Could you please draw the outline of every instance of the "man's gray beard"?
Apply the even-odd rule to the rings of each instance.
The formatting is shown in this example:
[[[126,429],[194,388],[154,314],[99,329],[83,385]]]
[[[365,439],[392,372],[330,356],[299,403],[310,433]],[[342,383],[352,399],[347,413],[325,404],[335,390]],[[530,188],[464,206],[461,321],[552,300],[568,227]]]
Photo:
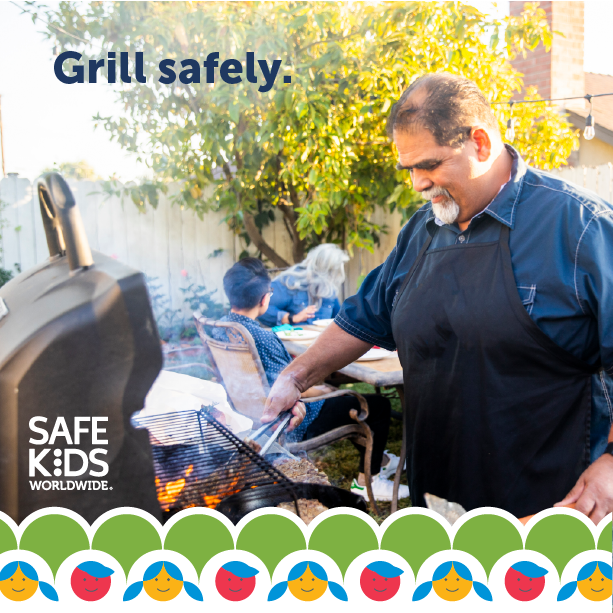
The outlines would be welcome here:
[[[432,210],[436,217],[446,224],[452,225],[458,217],[460,212],[459,205],[455,202],[446,189],[435,186],[427,190],[422,191],[422,196],[430,200],[438,196],[442,196],[445,198],[440,202],[436,203],[432,202]]]

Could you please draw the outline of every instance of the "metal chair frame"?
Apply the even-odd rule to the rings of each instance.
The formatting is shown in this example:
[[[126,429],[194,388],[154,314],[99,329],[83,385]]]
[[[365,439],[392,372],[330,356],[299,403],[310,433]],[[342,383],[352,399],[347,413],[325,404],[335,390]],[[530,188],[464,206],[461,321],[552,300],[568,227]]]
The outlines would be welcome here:
[[[299,451],[308,452],[344,439],[349,439],[361,446],[365,447],[364,472],[371,510],[378,515],[379,511],[372,491],[371,476],[371,465],[373,441],[372,431],[365,421],[368,416],[368,404],[363,396],[352,390],[337,390],[320,396],[301,399],[305,404],[337,397],[350,395],[358,399],[360,410],[350,409],[350,417],[357,423],[339,427],[323,434],[301,442],[288,443],[286,447],[292,454]],[[254,341],[248,330],[241,324],[233,322],[224,322],[204,317],[196,311],[194,317],[196,328],[209,358],[216,371],[216,375],[228,392],[229,400],[235,410],[239,411],[232,399],[229,386],[225,382],[211,348],[227,351],[249,352],[260,380],[265,398],[271,390]],[[228,342],[216,340],[207,334],[205,327],[224,328],[228,337]],[[246,415],[258,422],[264,408],[262,405],[259,415],[252,414]]]

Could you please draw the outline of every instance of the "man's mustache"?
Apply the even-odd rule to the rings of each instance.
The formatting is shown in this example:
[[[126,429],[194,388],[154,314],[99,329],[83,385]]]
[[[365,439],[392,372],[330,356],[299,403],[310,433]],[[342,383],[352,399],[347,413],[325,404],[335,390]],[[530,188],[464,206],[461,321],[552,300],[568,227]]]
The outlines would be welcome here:
[[[434,198],[438,196],[443,196],[449,199],[453,199],[449,192],[444,188],[438,186],[434,186],[430,188],[422,191],[421,195],[428,200],[432,200]]]

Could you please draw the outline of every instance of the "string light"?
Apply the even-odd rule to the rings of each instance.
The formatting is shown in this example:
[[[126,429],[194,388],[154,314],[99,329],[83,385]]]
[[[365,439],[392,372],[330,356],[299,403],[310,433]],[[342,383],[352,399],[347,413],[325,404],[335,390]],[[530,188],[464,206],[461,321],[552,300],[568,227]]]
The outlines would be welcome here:
[[[584,99],[589,102],[589,113],[586,119],[586,124],[583,134],[584,140],[592,140],[595,136],[595,123],[593,115],[593,106],[592,99],[605,96],[613,96],[613,92],[610,93],[606,93],[591,95],[593,94],[586,94],[583,96],[579,96],[563,98],[548,99],[530,100],[525,99],[523,100],[499,102],[492,102],[491,105],[504,105],[508,104],[510,108],[510,117],[507,122],[507,126],[505,134],[506,141],[513,141],[515,136],[514,120],[513,115],[513,104],[534,104],[541,103]]]
[[[590,108],[588,116],[586,119],[586,125],[583,134],[585,140],[591,140],[595,137],[594,119],[592,113],[592,95],[586,95],[585,98],[589,101]]]
[[[510,142],[514,141],[515,135],[514,123],[513,112],[513,102],[510,102],[510,118],[508,119],[507,124],[505,135],[506,140]]]

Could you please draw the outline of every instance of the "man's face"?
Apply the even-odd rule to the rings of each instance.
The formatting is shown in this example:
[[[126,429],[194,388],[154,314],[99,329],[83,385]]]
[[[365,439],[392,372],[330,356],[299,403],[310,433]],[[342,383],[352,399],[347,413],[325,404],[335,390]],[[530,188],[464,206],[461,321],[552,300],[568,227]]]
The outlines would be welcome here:
[[[438,145],[430,132],[422,127],[409,130],[394,131],[394,141],[398,151],[400,164],[410,171],[414,189],[419,192],[428,200],[432,200],[433,210],[437,217],[446,223],[452,223],[457,219],[462,222],[469,212],[462,211],[470,201],[471,181],[475,176],[475,158],[472,144],[470,140],[457,150],[451,147]]]

